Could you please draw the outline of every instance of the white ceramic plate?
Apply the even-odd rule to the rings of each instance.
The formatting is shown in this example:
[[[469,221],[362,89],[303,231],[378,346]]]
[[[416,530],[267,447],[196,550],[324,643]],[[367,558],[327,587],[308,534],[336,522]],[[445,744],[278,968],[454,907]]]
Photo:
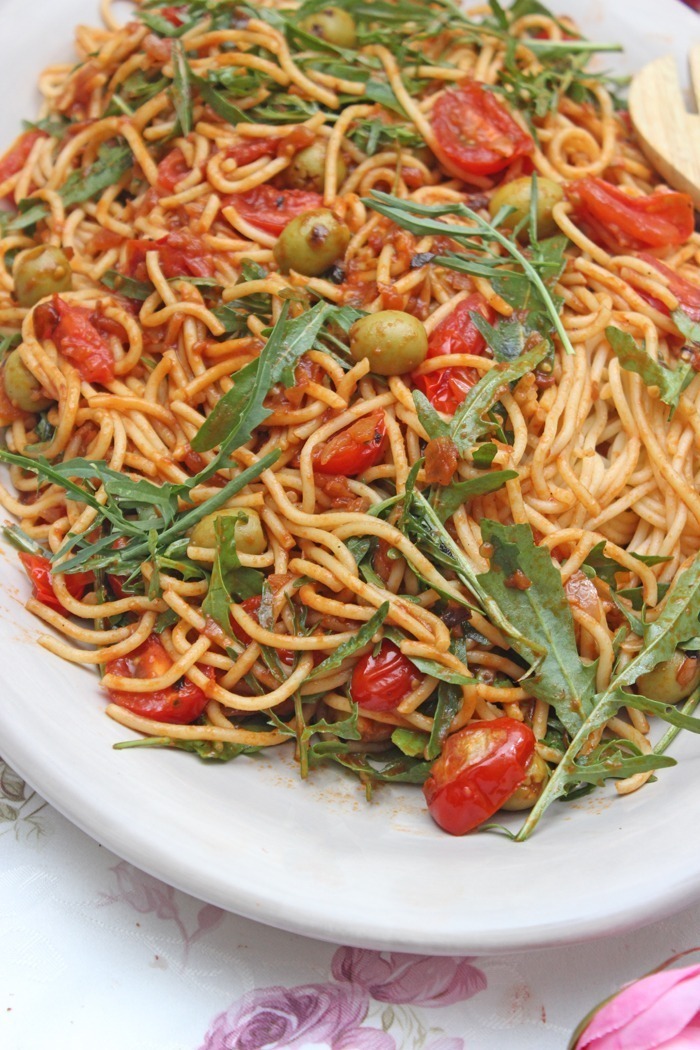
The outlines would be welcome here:
[[[265,923],[325,939],[368,946],[439,953],[490,952],[573,942],[645,923],[687,903],[700,893],[700,853],[692,829],[699,816],[700,746],[695,738],[679,739],[674,751],[681,764],[662,773],[658,782],[625,799],[596,795],[575,806],[554,805],[531,841],[517,845],[491,834],[454,839],[439,832],[426,815],[418,789],[385,788],[369,806],[356,783],[326,770],[302,784],[288,758],[280,754],[210,767],[185,754],[160,751],[113,751],[111,745],[129,734],[103,715],[104,701],[93,673],[64,664],[35,645],[39,626],[21,607],[27,584],[11,551],[0,551],[0,753],[49,801],[93,837],[139,867],[196,896]],[[0,0],[0,36],[6,43],[0,74],[0,144],[12,142],[22,116],[32,117],[36,109],[35,76],[48,61],[66,58],[74,25],[95,20],[97,0]],[[700,38],[700,19],[673,0],[664,2],[662,22],[658,0],[556,0],[555,6],[573,14],[591,37],[623,41],[628,47],[628,70],[674,47],[682,59],[684,48]]]

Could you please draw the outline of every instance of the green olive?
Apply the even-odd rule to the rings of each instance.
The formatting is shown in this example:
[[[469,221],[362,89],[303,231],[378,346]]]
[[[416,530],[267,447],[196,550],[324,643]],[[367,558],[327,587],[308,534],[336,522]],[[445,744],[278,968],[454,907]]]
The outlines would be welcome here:
[[[6,357],[3,368],[3,382],[8,399],[18,408],[27,412],[40,412],[55,403],[52,399],[46,397],[39,382],[32,373],[28,370],[23,362],[18,349],[14,349]]]
[[[501,807],[505,811],[518,811],[532,808],[538,800],[549,777],[549,768],[544,760],[535,751],[527,768],[525,779]]]
[[[416,368],[425,360],[428,350],[428,340],[424,325],[417,318],[403,311],[387,310],[366,315],[354,323],[350,330],[350,352],[355,361],[369,360],[372,372],[385,376],[400,375]]]
[[[249,508],[230,507],[217,510],[201,519],[194,527],[190,537],[191,545],[210,549],[218,547],[215,524],[218,518],[229,516],[235,517],[241,515],[235,526],[234,532],[237,554],[261,555],[267,548],[267,542],[258,513],[254,510]],[[243,520],[243,513],[247,520]]]
[[[329,6],[302,20],[300,24],[301,28],[310,34],[328,43],[339,47],[348,48],[354,47],[357,39],[355,21],[348,12],[338,6]]]
[[[316,209],[297,216],[289,222],[280,235],[274,249],[274,257],[283,273],[293,270],[307,276],[319,276],[343,256],[350,240],[350,230],[327,209]]]
[[[58,247],[51,245],[41,245],[19,255],[14,265],[15,296],[20,306],[27,308],[34,306],[39,300],[55,293],[69,291],[72,286],[72,275],[70,265],[63,251]]]
[[[529,215],[532,190],[532,179],[528,176],[516,179],[501,186],[495,191],[489,203],[489,211],[492,218],[506,205],[516,209],[500,224],[508,229],[512,229]],[[537,232],[539,238],[550,237],[558,232],[558,227],[552,216],[553,207],[563,199],[564,192],[560,184],[544,177],[537,177]],[[529,238],[529,230],[527,224],[519,235],[525,240]]]
[[[323,191],[325,175],[326,147],[324,140],[320,139],[296,153],[286,172],[286,179],[289,185],[295,188]],[[340,155],[337,162],[337,184],[341,185],[347,176],[347,168]]]
[[[650,671],[640,676],[636,683],[639,692],[645,696],[666,703],[675,704],[687,698],[700,684],[700,659],[698,655],[676,650],[672,657],[658,664]]]

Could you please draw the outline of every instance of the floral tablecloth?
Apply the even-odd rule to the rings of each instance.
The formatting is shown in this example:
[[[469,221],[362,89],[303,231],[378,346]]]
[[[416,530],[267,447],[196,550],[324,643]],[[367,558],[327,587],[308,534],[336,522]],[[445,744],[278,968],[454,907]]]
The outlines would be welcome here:
[[[625,935],[577,946],[518,954],[472,958],[401,955],[326,944],[274,930],[237,917],[173,889],[124,862],[79,831],[35,794],[10,768],[0,762],[0,1047],[4,1050],[505,1050],[563,1050],[579,1019],[611,992],[682,950],[700,945],[700,904],[662,922]]]

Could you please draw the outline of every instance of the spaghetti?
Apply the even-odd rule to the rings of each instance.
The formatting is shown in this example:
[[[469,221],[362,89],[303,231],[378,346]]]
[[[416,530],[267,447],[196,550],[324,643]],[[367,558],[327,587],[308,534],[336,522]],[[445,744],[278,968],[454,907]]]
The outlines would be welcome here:
[[[4,334],[0,406],[12,489],[0,485],[0,503],[19,523],[6,529],[34,585],[28,608],[54,630],[39,642],[62,659],[99,668],[111,718],[145,736],[140,746],[171,745],[221,760],[293,740],[303,773],[318,762],[338,762],[363,780],[424,783],[431,813],[448,831],[468,831],[499,807],[532,808],[523,838],[549,802],[616,776],[618,792],[632,791],[669,760],[662,752],[678,728],[692,728],[700,646],[700,456],[700,248],[690,199],[663,186],[641,152],[609,81],[585,68],[592,46],[570,22],[520,4],[462,13],[447,0],[320,3],[141,2],[125,26],[103,0],[104,29],[78,28],[78,65],[51,66],[42,76],[43,110],[0,161],[0,193],[8,202],[0,244],[0,322]],[[672,728],[654,748],[648,715],[665,718]],[[490,803],[479,802],[492,770],[500,786]]]

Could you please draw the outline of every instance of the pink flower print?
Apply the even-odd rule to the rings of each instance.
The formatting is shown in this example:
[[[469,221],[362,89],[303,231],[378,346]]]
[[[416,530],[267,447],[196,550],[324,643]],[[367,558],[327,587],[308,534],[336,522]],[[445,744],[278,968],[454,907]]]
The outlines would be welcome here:
[[[289,988],[275,986],[246,993],[226,1011],[215,1019],[200,1050],[301,1050],[310,1044],[320,1044],[336,1050],[396,1050],[393,1041],[387,1042],[382,1031],[360,1028],[360,1023],[365,1017],[369,1003],[367,993],[356,985],[337,985],[328,983],[306,985]],[[365,1032],[369,1032],[374,1041],[365,1040]]]
[[[457,1037],[450,1037],[442,1036],[425,1048],[425,1050],[464,1050],[464,1039]]]
[[[177,909],[175,901],[175,890],[129,864],[122,861],[111,869],[116,876],[118,889],[113,899],[121,900],[129,904],[137,911],[143,914],[155,913],[159,919],[170,920],[177,918]]]
[[[486,979],[483,973],[466,958],[451,956],[442,957],[420,956],[402,953],[382,953],[366,949],[343,947],[335,953],[332,964],[332,974],[337,981],[357,984],[377,1001],[426,1007],[442,1007],[466,1000],[486,988]]]

